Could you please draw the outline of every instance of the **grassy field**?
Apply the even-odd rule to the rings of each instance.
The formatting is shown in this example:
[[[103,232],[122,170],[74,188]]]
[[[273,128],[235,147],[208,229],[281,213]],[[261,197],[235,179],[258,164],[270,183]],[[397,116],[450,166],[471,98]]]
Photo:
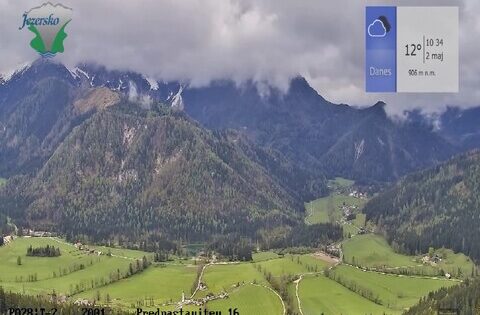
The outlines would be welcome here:
[[[111,273],[126,273],[129,265],[134,259],[117,257],[99,256],[78,250],[72,245],[55,238],[17,238],[11,243],[0,248],[0,264],[2,287],[15,292],[23,292],[33,294],[50,294],[54,288],[57,293],[69,295],[77,290],[86,290],[91,288],[92,284],[97,286],[104,282],[109,281]],[[46,246],[47,244],[60,248],[62,255],[58,257],[26,257],[26,250],[31,245],[35,247]],[[122,250],[112,250],[112,253],[126,253]],[[37,281],[28,281],[31,276],[36,276]],[[21,260],[21,266],[16,262],[19,256]],[[137,257],[142,257],[145,253],[139,252]],[[82,263],[83,269],[78,268]]]
[[[384,238],[378,235],[370,234],[363,235],[358,235],[344,242],[343,245],[344,261],[351,262],[354,257],[356,264],[371,267],[383,266],[385,265],[391,267],[400,267],[409,266],[414,267],[419,265],[419,263],[415,261],[415,257],[412,257],[396,253],[393,250],[389,245]]]
[[[325,223],[329,222],[334,223],[341,220],[343,214],[341,208],[343,204],[360,207],[364,205],[365,201],[348,195],[346,189],[350,187],[354,184],[354,181],[342,178],[337,178],[334,180],[329,180],[328,185],[331,190],[331,194],[329,196],[315,200],[305,204],[307,212],[307,216],[304,221],[308,224]],[[352,222],[353,225],[360,227],[364,225],[365,217],[364,215],[360,215],[360,217]],[[350,228],[346,225],[347,232],[355,233],[358,229],[353,226]]]
[[[248,283],[255,281],[260,284],[266,284],[262,273],[256,270],[253,264],[249,263],[238,263],[240,264],[217,265],[207,267],[204,274],[203,280],[208,289],[205,291],[217,294],[224,292],[231,292],[237,284]],[[199,292],[199,296],[202,296],[202,292]]]
[[[328,185],[331,191],[329,196],[315,200],[305,204],[307,215],[305,218],[305,224],[330,223],[341,223],[343,216],[342,205],[355,206],[360,210],[365,205],[366,200],[350,196],[348,188],[354,184],[354,181],[342,178],[337,178],[333,180],[329,180]],[[353,220],[342,223],[345,238],[346,237],[357,234],[360,228],[365,226],[366,222],[364,214],[357,212],[357,217]]]
[[[270,251],[265,251],[267,252],[263,252],[253,253],[253,260],[254,262],[258,262],[267,260],[279,258],[279,255],[275,253]]]
[[[342,217],[342,212],[341,207],[344,203],[348,205],[354,205],[360,207],[365,203],[365,200],[342,194],[333,193],[332,195],[310,202],[305,205],[307,210],[308,215],[305,220],[306,224],[311,224],[333,222],[339,221]]]
[[[150,254],[139,251],[101,247],[94,247],[105,254],[99,256],[80,250],[58,238],[17,238],[11,243],[0,248],[0,285],[8,290],[30,294],[50,294],[53,290],[60,294],[71,295],[71,301],[81,298],[99,301],[102,305],[109,301],[109,305],[131,310],[139,306],[158,307],[162,310],[173,310],[174,304],[180,300],[183,292],[188,299],[199,267],[191,260],[177,260],[164,264],[154,264],[139,274],[108,284],[117,273],[126,274],[130,263]],[[402,277],[362,271],[342,264],[333,271],[348,281],[357,283],[377,296],[384,305],[378,305],[331,280],[321,275],[315,277],[311,273],[320,273],[330,265],[312,254],[282,256],[272,252],[255,253],[253,262],[217,264],[206,267],[202,279],[208,289],[198,291],[194,298],[199,299],[210,293],[217,294],[228,291],[229,299],[209,302],[208,307],[213,310],[221,310],[225,312],[230,308],[238,308],[241,314],[282,314],[283,308],[280,299],[269,288],[264,273],[269,272],[275,277],[304,274],[304,278],[300,284],[301,305],[305,315],[310,314],[353,314],[378,313],[395,314],[416,302],[419,297],[442,286],[454,284],[454,281]],[[357,255],[359,262],[365,261],[372,266],[383,263],[399,266],[406,264],[417,264],[414,257],[396,254],[381,237],[372,235],[358,235],[344,242],[345,255]],[[445,257],[443,264],[453,269],[460,267],[466,272],[470,263],[466,257],[445,250],[438,253]],[[61,248],[61,257],[26,257],[28,246],[39,247],[48,245]],[[289,283],[288,290],[296,309],[295,283]],[[28,277],[35,274],[38,281],[28,281]],[[198,310],[198,307],[188,306],[183,310]],[[21,265],[17,265],[17,257],[21,257]],[[72,268],[84,264],[82,269]]]
[[[237,308],[239,314],[260,314],[283,315],[283,307],[279,297],[275,295],[272,291],[264,287],[248,284],[241,287],[230,295],[228,299],[212,301],[207,304],[208,309],[212,311],[220,311],[224,314],[229,314],[228,310],[231,309]]]
[[[143,257],[144,256],[153,258],[153,256],[151,253],[147,253],[139,250],[134,250],[119,248],[114,248],[102,246],[88,246],[92,249],[97,249],[95,250],[100,251],[103,253],[111,253],[114,257],[116,256],[129,259],[142,259]]]
[[[141,273],[106,286],[96,290],[91,290],[75,296],[75,298],[80,297],[92,300],[97,298],[99,294],[104,303],[108,294],[114,306],[125,308],[134,308],[137,302],[142,303],[143,301],[152,299],[156,305],[172,301],[180,301],[183,291],[187,297],[190,295],[190,290],[196,278],[196,266],[191,266],[164,265],[162,266],[153,266]]]
[[[320,276],[305,277],[299,285],[299,294],[302,308],[304,315],[316,315],[320,314],[329,315],[347,314],[351,315],[376,314],[401,314],[401,312],[394,311],[370,301],[351,291],[332,280],[320,275]]]
[[[293,307],[295,314],[301,314],[299,310],[298,304],[298,300],[296,296],[296,283],[290,283],[288,286],[288,293],[291,298],[293,302]]]
[[[53,278],[53,272],[56,272],[58,277],[64,268],[68,270],[76,264],[78,265],[83,264],[88,268],[92,267],[102,260],[106,259],[106,257],[99,258],[95,255],[88,255],[78,250],[74,247],[70,245],[66,245],[49,238],[18,238],[11,244],[6,246],[0,247],[0,268],[2,271],[0,278],[3,282],[9,282],[26,280],[29,275],[37,274],[37,280],[44,280]],[[43,247],[47,245],[59,247],[61,252],[61,256],[52,258],[42,257],[27,257],[26,255],[28,246],[39,247]],[[16,264],[19,256],[21,260],[21,265]]]
[[[399,311],[412,306],[417,303],[420,298],[432,291],[438,290],[442,287],[448,287],[459,283],[456,281],[451,281],[444,279],[428,279],[417,277],[411,277],[392,275],[384,275],[379,273],[367,272],[357,268],[343,265],[337,267],[332,271],[335,275],[350,283],[354,282],[357,286],[372,292],[374,297],[378,298],[383,306]]]
[[[441,262],[437,264],[438,267],[451,274],[458,277],[457,273],[460,268],[462,275],[467,277],[471,275],[472,269],[474,266],[474,264],[469,257],[461,253],[454,253],[451,249],[439,249],[434,252],[445,258]],[[462,278],[462,276],[459,277]]]
[[[310,254],[306,254],[308,255],[304,255],[298,256],[299,258],[300,263],[307,267],[309,266],[315,268],[315,267],[320,271],[321,271],[326,267],[330,266],[331,264],[317,258]]]
[[[262,268],[262,270],[269,272],[274,276],[291,275],[295,275],[304,273],[308,272],[306,265],[301,264],[300,256],[286,255],[285,257],[277,259],[270,260],[258,263]]]
[[[460,253],[455,254],[453,251],[446,249],[440,249],[435,251],[444,259],[434,266],[421,263],[421,256],[409,256],[397,253],[393,250],[382,236],[370,234],[365,235],[358,235],[344,242],[343,245],[344,261],[351,263],[355,260],[355,264],[366,267],[375,267],[380,268],[386,266],[392,268],[407,268],[418,274],[423,273],[433,275],[437,275],[439,268],[456,277],[462,278],[470,275],[473,267],[473,262],[466,256]],[[457,275],[460,268],[462,275]]]

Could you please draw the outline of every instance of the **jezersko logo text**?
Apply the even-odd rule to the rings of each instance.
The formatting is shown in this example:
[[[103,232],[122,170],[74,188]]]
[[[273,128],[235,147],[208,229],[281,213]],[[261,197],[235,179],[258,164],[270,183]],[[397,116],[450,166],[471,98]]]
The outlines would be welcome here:
[[[72,14],[72,9],[59,4],[54,5],[49,2],[33,8],[26,12],[22,16],[22,21],[19,30],[26,28],[35,34],[35,38],[30,42],[30,46],[44,57],[52,57],[59,53],[64,53],[64,47],[63,43],[67,35],[64,30],[71,20]]]

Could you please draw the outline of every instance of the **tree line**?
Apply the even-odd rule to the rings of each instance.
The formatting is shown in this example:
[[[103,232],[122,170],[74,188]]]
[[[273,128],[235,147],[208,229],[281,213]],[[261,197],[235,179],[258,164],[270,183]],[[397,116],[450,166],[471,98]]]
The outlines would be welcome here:
[[[27,252],[26,255],[28,256],[41,257],[57,257],[61,256],[60,248],[52,246],[51,246],[47,244],[46,246],[42,247],[35,247],[35,248],[31,245],[27,248]]]

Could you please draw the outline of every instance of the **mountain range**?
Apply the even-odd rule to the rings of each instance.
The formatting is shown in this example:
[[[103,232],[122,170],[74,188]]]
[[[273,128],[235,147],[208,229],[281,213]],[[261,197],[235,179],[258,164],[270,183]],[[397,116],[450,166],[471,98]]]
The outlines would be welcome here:
[[[387,115],[382,101],[364,109],[330,103],[319,95],[302,77],[293,79],[287,92],[249,82],[239,85],[229,81],[214,82],[207,87],[192,87],[181,82],[160,82],[133,72],[110,70],[98,65],[83,64],[71,69],[52,61],[39,60],[0,81],[0,176],[10,179],[0,191],[0,212],[7,214],[23,225],[44,229],[59,229],[64,233],[92,235],[100,239],[116,236],[135,238],[150,233],[169,235],[176,239],[204,239],[216,234],[235,234],[257,237],[262,230],[287,229],[302,222],[304,202],[328,194],[326,178],[342,176],[366,183],[393,181],[410,172],[436,165],[457,153],[477,146],[478,129],[457,109],[448,110],[441,119],[444,128],[436,129],[427,120],[410,118],[402,121],[393,120]]]

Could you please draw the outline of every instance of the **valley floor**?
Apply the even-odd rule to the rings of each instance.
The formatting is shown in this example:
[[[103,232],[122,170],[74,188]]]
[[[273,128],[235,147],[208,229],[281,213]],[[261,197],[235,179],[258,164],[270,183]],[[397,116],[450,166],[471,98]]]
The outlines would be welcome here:
[[[20,292],[34,295],[55,293],[72,301],[94,301],[98,304],[133,310],[137,308],[169,310],[177,309],[183,305],[183,309],[197,309],[201,306],[228,314],[228,309],[237,309],[240,314],[286,314],[287,307],[305,315],[322,314],[399,314],[431,291],[442,287],[455,285],[460,279],[447,280],[443,277],[423,275],[400,275],[366,269],[341,262],[323,253],[296,255],[279,255],[273,252],[262,252],[255,254],[253,262],[234,263],[220,262],[201,265],[194,260],[179,259],[166,263],[156,263],[135,275],[123,278],[131,263],[150,255],[140,251],[91,247],[88,252],[56,238],[18,238],[0,249],[0,285],[8,291]],[[396,254],[375,235],[364,235],[348,239],[343,246],[346,257],[356,254],[360,264],[364,259],[372,266],[382,259],[391,263],[392,267],[413,262],[415,258]],[[24,256],[29,245],[44,246],[48,244],[60,247],[62,255],[54,258]],[[293,280],[287,284],[286,293],[282,294],[281,280],[288,277]],[[371,246],[369,254],[362,246]],[[193,305],[195,301],[203,301],[202,305]],[[377,247],[371,247],[372,242],[377,242]],[[21,256],[21,266],[17,263]],[[457,258],[453,263],[460,263]]]
[[[427,255],[409,256],[395,252],[381,236],[370,233],[364,217],[359,210],[365,200],[348,194],[349,181],[336,181],[340,187],[332,196],[307,204],[310,215],[306,220],[311,223],[336,221],[348,230],[343,241],[333,246],[339,250],[341,259],[320,251],[306,254],[287,254],[272,251],[254,253],[252,262],[233,262],[211,261],[206,263],[194,258],[179,258],[163,263],[154,262],[142,268],[144,261],[153,261],[152,254],[140,251],[73,244],[58,238],[48,237],[25,237],[17,238],[0,248],[0,286],[9,291],[33,295],[50,295],[54,293],[60,298],[74,302],[91,303],[133,311],[139,308],[143,310],[195,310],[206,308],[229,314],[237,310],[238,314],[280,314],[294,313],[302,315],[333,314],[400,314],[429,293],[442,287],[454,286],[468,277],[474,265],[467,256],[444,249],[437,249],[434,257],[442,257],[435,261],[426,259]],[[47,245],[59,247],[62,255],[58,257],[26,257],[27,247],[43,247]],[[355,218],[348,220],[345,216],[346,209],[356,213]]]

